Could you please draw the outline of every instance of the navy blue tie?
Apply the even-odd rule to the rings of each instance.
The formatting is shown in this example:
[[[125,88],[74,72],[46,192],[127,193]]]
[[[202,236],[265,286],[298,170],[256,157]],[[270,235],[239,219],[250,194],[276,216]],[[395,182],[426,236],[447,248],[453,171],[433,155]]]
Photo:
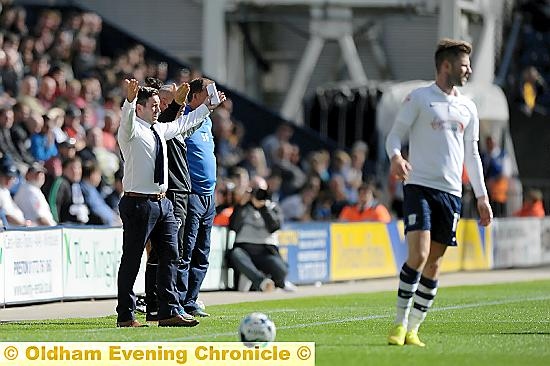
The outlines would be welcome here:
[[[154,125],[151,125],[151,129],[154,135],[156,144],[155,145],[155,162],[154,179],[154,183],[158,183],[160,185],[164,185],[164,159],[163,148],[160,137],[154,128]]]

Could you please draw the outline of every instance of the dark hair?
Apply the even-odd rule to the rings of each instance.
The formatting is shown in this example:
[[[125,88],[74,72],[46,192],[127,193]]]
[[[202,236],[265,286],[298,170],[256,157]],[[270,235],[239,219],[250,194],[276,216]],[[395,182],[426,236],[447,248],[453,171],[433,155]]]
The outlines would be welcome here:
[[[64,169],[68,166],[73,163],[82,163],[81,159],[77,156],[74,156],[76,157],[65,159],[62,163],[62,169]]]
[[[163,86],[163,82],[159,79],[154,77],[146,77],[145,79],[145,83],[147,87],[150,87],[158,90],[159,89]]]
[[[189,82],[190,88],[187,98],[189,103],[192,100],[194,95],[203,91],[206,85],[212,82],[212,80],[205,78],[201,77],[193,79],[190,83]]]
[[[97,163],[93,161],[86,161],[82,166],[82,178],[88,178],[96,171],[100,171],[99,167]]]
[[[144,86],[140,86],[139,89],[137,97],[137,102],[135,103],[145,106],[146,103],[149,98],[155,95],[158,95],[158,90],[152,87]]]
[[[205,79],[201,78],[197,78],[192,80],[189,84],[190,87],[189,92],[187,98],[189,103],[191,101],[194,95],[195,94],[200,93],[204,88],[204,83]]]
[[[441,65],[445,60],[450,61],[454,61],[463,53],[468,55],[472,52],[472,48],[471,44],[465,41],[444,38],[439,41],[435,54],[435,60],[436,70],[439,70]]]

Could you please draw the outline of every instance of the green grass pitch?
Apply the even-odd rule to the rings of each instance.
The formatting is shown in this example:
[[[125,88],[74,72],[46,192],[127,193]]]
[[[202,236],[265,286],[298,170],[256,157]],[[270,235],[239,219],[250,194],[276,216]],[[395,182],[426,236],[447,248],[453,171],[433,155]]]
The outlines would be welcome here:
[[[255,311],[265,312],[273,319],[277,327],[277,341],[307,341],[316,343],[316,365],[454,365],[493,365],[520,366],[550,365],[550,280],[496,285],[440,288],[434,306],[420,330],[421,339],[427,343],[427,348],[387,346],[386,335],[394,317],[395,291],[378,293],[315,297],[274,301],[250,302],[230,305],[208,306],[211,318],[201,319],[201,324],[194,328],[157,328],[115,329],[115,316],[98,318],[5,323],[0,324],[0,341],[229,341],[237,341],[237,326],[245,314]]]

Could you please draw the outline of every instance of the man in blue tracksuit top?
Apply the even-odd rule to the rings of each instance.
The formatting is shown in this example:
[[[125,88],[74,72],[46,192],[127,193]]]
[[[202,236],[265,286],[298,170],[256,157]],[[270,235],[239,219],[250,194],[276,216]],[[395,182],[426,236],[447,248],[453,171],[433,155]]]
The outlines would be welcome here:
[[[211,119],[207,117],[201,127],[185,140],[187,147],[187,157],[191,182],[191,193],[188,197],[188,203],[187,216],[185,222],[184,241],[182,257],[182,267],[187,266],[188,270],[180,271],[181,280],[180,287],[180,302],[186,312],[196,317],[205,317],[210,315],[196,304],[200,288],[207,271],[210,246],[210,236],[215,214],[215,204],[214,193],[216,181],[216,158],[214,152],[214,145]],[[203,78],[197,78],[190,82],[190,90],[188,96],[188,103],[183,114],[188,113],[202,104],[208,96],[206,88],[213,81]]]

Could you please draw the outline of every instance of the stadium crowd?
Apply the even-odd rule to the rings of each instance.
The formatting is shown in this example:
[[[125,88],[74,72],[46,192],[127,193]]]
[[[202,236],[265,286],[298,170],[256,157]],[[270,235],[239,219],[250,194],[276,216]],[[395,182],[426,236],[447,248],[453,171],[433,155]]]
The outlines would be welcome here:
[[[0,17],[0,215],[4,225],[34,226],[60,223],[106,225],[121,225],[117,204],[122,194],[122,161],[116,139],[124,93],[122,82],[131,77],[143,83],[148,76],[156,78],[166,85],[180,85],[202,75],[199,71],[183,69],[170,76],[166,63],[148,58],[146,48],[139,44],[130,45],[113,57],[101,56],[99,44],[103,19],[91,12],[63,12],[48,8],[30,16],[25,8],[7,3],[2,6]],[[251,181],[256,177],[265,178],[271,200],[279,204],[285,221],[372,220],[386,222],[401,215],[402,185],[379,175],[368,163],[369,145],[359,140],[348,150],[317,150],[302,156],[299,146],[292,141],[294,130],[291,124],[283,124],[256,145],[243,146],[244,127],[232,117],[233,104],[228,99],[212,116],[218,170],[215,225],[228,225],[235,205],[243,204],[250,199]],[[390,186],[388,208],[377,199],[380,186]]]

